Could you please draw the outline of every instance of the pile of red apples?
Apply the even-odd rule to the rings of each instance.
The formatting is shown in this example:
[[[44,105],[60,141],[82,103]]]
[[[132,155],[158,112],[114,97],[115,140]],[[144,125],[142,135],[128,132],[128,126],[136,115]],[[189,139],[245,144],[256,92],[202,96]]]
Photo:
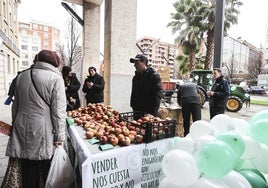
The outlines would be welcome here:
[[[119,118],[119,112],[113,109],[112,106],[103,104],[89,104],[85,107],[81,107],[76,110],[66,112],[68,116],[73,118],[75,123],[79,126],[83,127],[85,131],[85,135],[87,139],[91,139],[91,138],[95,137],[99,140],[101,144],[105,144],[109,143],[116,147],[116,145],[127,146],[133,143],[141,143],[144,141],[145,131],[145,126],[140,126],[147,122],[156,122],[163,121],[163,119],[147,114],[139,119],[131,121],[131,122],[123,120]],[[153,131],[156,132],[156,130]]]

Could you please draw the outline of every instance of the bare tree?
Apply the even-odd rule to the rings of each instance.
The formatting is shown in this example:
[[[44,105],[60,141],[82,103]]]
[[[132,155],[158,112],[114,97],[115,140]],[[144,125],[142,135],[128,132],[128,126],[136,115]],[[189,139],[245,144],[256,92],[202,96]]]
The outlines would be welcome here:
[[[256,58],[251,60],[252,61],[248,63],[247,67],[248,71],[252,76],[255,81],[257,81],[258,75],[262,73],[263,73],[264,69],[264,64],[262,60],[262,55],[260,55]]]
[[[67,22],[67,29],[65,33],[66,39],[67,40],[63,42],[65,43],[60,43],[56,45],[56,50],[59,54],[60,55],[63,62],[63,65],[67,65],[72,67],[78,63],[80,63],[82,60],[82,46],[78,44],[81,37],[81,28],[79,28],[79,24],[77,22],[71,15]],[[73,4],[72,8],[75,9],[75,7]]]
[[[81,35],[81,29],[78,28],[78,23],[72,18],[71,17],[68,23],[68,28],[67,33],[68,31],[67,38],[67,47],[68,61],[68,65],[72,67],[74,65],[79,62],[81,62],[82,58],[82,47],[78,45],[79,40]]]
[[[62,63],[64,67],[67,57],[64,51],[65,51],[65,47],[64,44],[58,43],[56,43],[55,47],[56,45],[56,51],[57,51],[59,55],[61,60],[62,60],[63,63]]]

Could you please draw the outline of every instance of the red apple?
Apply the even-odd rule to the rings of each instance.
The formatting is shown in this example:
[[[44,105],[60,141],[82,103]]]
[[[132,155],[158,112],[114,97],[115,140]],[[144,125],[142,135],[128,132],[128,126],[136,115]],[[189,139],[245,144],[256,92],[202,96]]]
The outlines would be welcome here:
[[[108,140],[107,136],[104,136],[104,135],[99,138],[101,144],[107,144]]]
[[[136,136],[132,134],[129,134],[128,137],[130,138],[131,142],[131,143],[135,141],[135,138]]]
[[[112,137],[111,137],[109,141],[113,146],[116,146],[118,144],[119,140],[116,136]]]
[[[125,136],[122,134],[118,134],[117,137],[119,140],[120,143],[121,141]]]
[[[131,141],[131,139],[127,136],[126,136],[121,140],[121,144],[125,146],[126,146],[130,145]]]
[[[135,142],[138,143],[142,143],[143,141],[143,136],[139,134],[138,133],[135,139]]]
[[[99,140],[100,138],[101,137],[105,134],[104,133],[103,131],[98,131],[95,135]]]
[[[122,129],[117,127],[116,129],[115,127],[115,131],[114,131],[116,135],[117,135],[122,133]]]
[[[129,134],[129,129],[125,128],[123,128],[122,131],[123,135],[128,136]]]
[[[90,139],[94,137],[94,132],[92,131],[87,131],[85,134],[87,139]]]

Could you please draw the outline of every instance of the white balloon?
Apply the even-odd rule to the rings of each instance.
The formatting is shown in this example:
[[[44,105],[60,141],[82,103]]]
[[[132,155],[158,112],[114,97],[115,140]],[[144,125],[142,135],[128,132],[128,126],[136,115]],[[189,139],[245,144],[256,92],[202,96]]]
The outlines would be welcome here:
[[[197,165],[196,161],[192,155],[185,151],[181,150],[172,150],[168,152],[167,152],[164,157],[162,161],[162,168],[165,175],[171,183],[175,184],[182,187],[189,186],[196,182],[200,176],[200,172]]]
[[[190,127],[189,133],[192,139],[195,140],[196,140],[201,137],[207,135],[213,135],[213,130],[211,124],[208,122],[203,120],[199,120],[194,122],[193,122],[191,126]]]
[[[214,136],[216,136],[220,134],[221,133],[227,132],[229,131],[233,131],[234,129],[234,127],[232,123],[232,118],[229,116],[225,114],[219,114],[215,116],[211,119],[210,123],[212,126],[214,132]]]
[[[169,181],[167,177],[165,177],[160,183],[158,188],[181,188],[177,185],[176,185]]]
[[[246,136],[248,132],[249,124],[246,120],[238,118],[232,118],[232,122],[231,122],[234,127],[234,131],[241,135],[242,137],[242,135]]]
[[[177,144],[176,148],[180,150],[183,150],[189,153],[190,154],[192,154],[194,146],[194,143],[191,137],[184,137],[180,139]]]
[[[248,182],[246,178],[237,172],[233,170],[232,171],[222,178],[222,180],[228,187],[233,188],[252,188],[250,183]]]
[[[253,159],[250,160],[250,163],[256,168],[260,171],[264,173],[268,173],[268,165],[267,161],[268,157],[268,146],[264,144],[261,144],[261,150],[258,154],[257,152],[257,157]]]
[[[253,138],[248,136],[242,136],[243,139],[245,143],[245,150],[244,152],[240,158],[243,159],[252,159],[257,157],[257,154],[258,156],[261,150],[261,147],[259,143]]]
[[[200,137],[194,144],[193,152],[193,156],[197,159],[197,158],[198,154],[197,156],[199,150],[203,145],[212,141],[218,140],[213,136],[207,135]]]
[[[222,178],[213,178],[205,177],[201,177],[198,181],[191,186],[191,188],[232,188],[234,187],[229,187],[225,184],[224,183],[221,179]]]

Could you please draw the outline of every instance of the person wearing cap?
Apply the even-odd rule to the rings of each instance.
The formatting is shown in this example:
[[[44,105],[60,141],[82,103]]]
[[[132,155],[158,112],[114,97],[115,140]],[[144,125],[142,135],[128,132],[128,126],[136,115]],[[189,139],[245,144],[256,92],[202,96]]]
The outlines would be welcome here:
[[[188,83],[178,84],[177,99],[178,104],[182,107],[183,122],[184,132],[184,136],[185,136],[189,133],[190,125],[190,119],[192,115],[192,118],[193,122],[199,120],[201,120],[201,105],[199,97],[199,89],[196,83]]]
[[[88,68],[89,76],[85,79],[84,84],[82,90],[85,94],[86,93],[85,97],[87,102],[87,104],[92,103],[103,103],[104,101],[104,96],[103,92],[105,84],[103,77],[96,72],[96,68],[91,66],[91,67]]]
[[[80,88],[81,84],[77,77],[75,73],[72,73],[72,68],[69,66],[63,66],[62,70],[62,74],[63,78],[64,79],[67,103],[67,111],[69,111],[77,109],[80,107],[80,101],[78,93],[78,91]]]
[[[32,188],[39,187],[44,187],[49,169],[51,160],[54,153],[54,148],[65,141],[66,137],[66,100],[64,84],[61,73],[58,69],[60,62],[59,56],[55,52],[48,50],[42,50],[38,53],[36,62],[31,69],[22,72],[17,76],[14,93],[14,100],[12,104],[12,130],[7,144],[6,155],[9,156],[9,162],[17,159],[22,168],[22,187]],[[8,182],[8,168],[2,186],[5,187],[12,187]]]
[[[162,88],[161,79],[159,75],[152,67],[148,66],[148,60],[146,56],[142,54],[137,54],[134,58],[130,58],[130,62],[135,64],[134,65],[135,69],[136,69],[135,74],[132,80],[132,89],[130,103],[131,108],[132,106],[133,112],[138,111],[145,113],[148,113],[152,115],[157,116],[161,98],[163,97],[162,92]]]
[[[225,109],[226,107],[226,103],[227,99],[230,94],[230,87],[228,81],[224,79],[224,78],[221,72],[221,69],[217,68],[214,68],[213,70],[213,74],[214,82],[212,86],[211,91],[208,91],[207,94],[209,97],[210,119],[219,114],[224,114]]]

